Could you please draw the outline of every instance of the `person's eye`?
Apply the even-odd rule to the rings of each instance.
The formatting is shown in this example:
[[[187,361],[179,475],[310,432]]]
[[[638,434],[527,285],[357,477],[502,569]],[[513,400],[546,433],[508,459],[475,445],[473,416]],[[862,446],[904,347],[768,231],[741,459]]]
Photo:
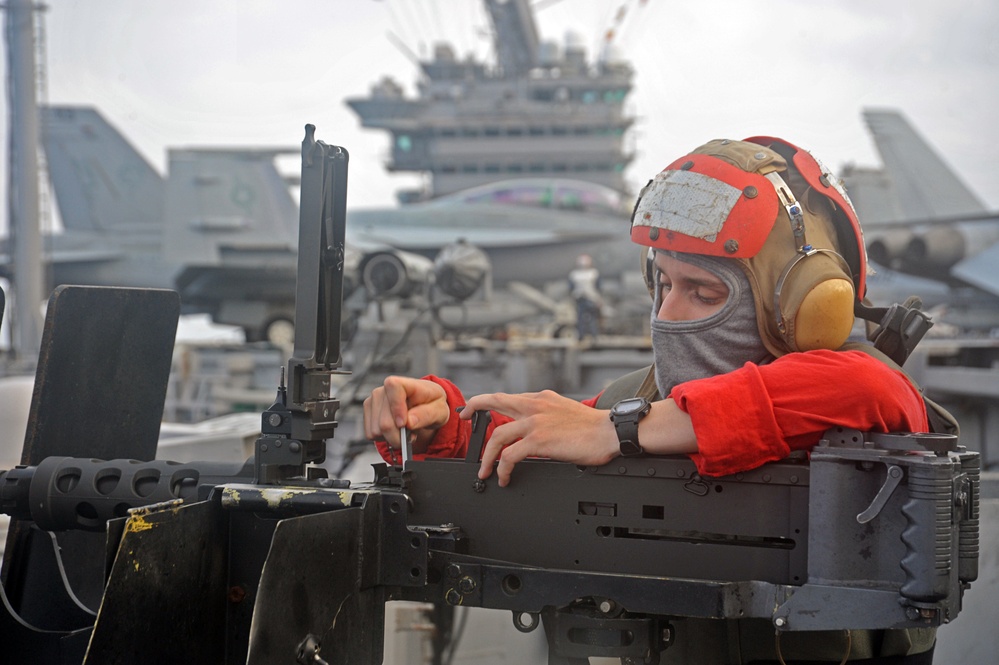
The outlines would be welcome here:
[[[697,292],[695,295],[696,300],[705,305],[714,306],[724,301],[724,297],[717,296],[712,294],[708,294]]]

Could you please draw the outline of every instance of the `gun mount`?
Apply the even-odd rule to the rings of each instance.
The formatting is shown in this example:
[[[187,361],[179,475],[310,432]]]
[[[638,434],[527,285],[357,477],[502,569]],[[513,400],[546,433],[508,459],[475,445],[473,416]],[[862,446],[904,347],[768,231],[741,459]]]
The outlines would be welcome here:
[[[759,618],[784,631],[938,626],[958,616],[963,592],[977,576],[979,456],[958,446],[956,436],[830,431],[808,460],[790,459],[726,478],[702,478],[687,457],[637,457],[593,468],[543,460],[523,461],[513,484],[503,489],[476,477],[484,428],[477,428],[465,460],[406,460],[401,468],[378,465],[372,482],[354,486],[316,471],[337,422],[330,377],[339,370],[339,305],[347,152],[314,140],[310,126],[303,144],[303,196],[295,353],[274,405],[264,413],[255,458],[240,466],[152,462],[148,444],[131,460],[134,440],[103,438],[98,449],[109,461],[95,459],[83,430],[70,427],[38,437],[39,423],[59,414],[58,388],[77,385],[65,377],[39,398],[21,467],[0,473],[0,509],[15,518],[4,566],[1,662],[102,663],[381,663],[385,602],[396,599],[435,603],[442,617],[459,605],[508,610],[521,632],[544,627],[553,665],[577,665],[593,655],[653,664],[674,638],[674,618]],[[107,322],[117,291],[86,292],[89,312]],[[80,329],[47,323],[45,343],[57,350]],[[71,289],[59,292],[52,315],[77,298]],[[42,354],[38,377],[50,376],[45,359],[81,355]],[[149,406],[131,420],[155,417]]]

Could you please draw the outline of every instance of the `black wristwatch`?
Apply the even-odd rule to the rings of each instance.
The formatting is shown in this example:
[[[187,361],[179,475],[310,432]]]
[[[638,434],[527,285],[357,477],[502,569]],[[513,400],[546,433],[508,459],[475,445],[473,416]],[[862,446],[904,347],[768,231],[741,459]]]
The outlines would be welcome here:
[[[639,421],[647,415],[651,408],[650,402],[641,396],[622,400],[613,405],[610,414],[610,419],[614,425],[618,436],[620,447],[620,454],[625,457],[638,455],[644,452],[639,442],[638,431]]]

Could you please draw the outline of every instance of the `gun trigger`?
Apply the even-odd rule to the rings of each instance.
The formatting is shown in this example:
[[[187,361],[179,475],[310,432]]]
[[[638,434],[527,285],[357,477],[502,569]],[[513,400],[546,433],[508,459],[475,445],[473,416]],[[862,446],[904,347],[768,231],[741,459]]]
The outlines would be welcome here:
[[[898,466],[889,464],[887,477],[885,482],[868,508],[856,516],[858,523],[865,524],[871,521],[879,514],[886,504],[894,491],[901,481],[903,476],[903,470]]]

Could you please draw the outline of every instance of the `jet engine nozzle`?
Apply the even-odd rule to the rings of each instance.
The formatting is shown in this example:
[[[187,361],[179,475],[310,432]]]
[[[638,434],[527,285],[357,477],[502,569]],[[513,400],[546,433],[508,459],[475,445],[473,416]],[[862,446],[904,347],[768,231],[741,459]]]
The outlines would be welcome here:
[[[463,301],[471,297],[487,282],[492,270],[491,262],[485,252],[463,240],[443,247],[436,257],[434,263],[435,285],[445,294],[459,301]]]
[[[368,254],[361,260],[359,272],[361,277],[361,282],[370,298],[404,298],[418,292],[425,287],[433,269],[433,262],[425,257],[400,250],[384,250]]]

